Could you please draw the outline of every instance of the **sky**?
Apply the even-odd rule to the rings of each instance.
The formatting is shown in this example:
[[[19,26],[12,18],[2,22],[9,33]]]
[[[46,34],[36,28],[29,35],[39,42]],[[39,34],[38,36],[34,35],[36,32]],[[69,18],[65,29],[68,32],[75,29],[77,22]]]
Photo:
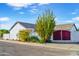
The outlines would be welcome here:
[[[55,16],[56,16],[55,20],[57,25],[58,24],[63,24],[72,23],[76,24],[77,28],[79,28],[79,3],[0,3],[0,29],[8,29],[8,30],[12,27],[15,22],[19,21],[31,23],[35,23],[37,19],[37,17],[43,13],[46,9],[48,9],[52,10]]]

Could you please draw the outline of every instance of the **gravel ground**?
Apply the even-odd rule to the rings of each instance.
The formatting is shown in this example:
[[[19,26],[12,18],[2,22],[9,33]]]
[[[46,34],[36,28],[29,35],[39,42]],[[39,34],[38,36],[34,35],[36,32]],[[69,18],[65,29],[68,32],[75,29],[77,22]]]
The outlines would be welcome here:
[[[38,46],[40,47],[37,46],[34,46],[26,45],[15,43],[4,42],[0,41],[0,56],[78,56],[79,55],[79,51],[73,51],[60,49],[48,48]]]

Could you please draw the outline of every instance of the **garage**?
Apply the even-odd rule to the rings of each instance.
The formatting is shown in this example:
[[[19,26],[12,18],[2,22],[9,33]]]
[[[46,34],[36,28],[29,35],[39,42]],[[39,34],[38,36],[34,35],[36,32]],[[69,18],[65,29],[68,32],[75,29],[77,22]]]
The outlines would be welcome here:
[[[71,39],[70,36],[70,31],[64,30],[56,30],[58,31],[54,31],[53,36],[53,40],[70,40]]]

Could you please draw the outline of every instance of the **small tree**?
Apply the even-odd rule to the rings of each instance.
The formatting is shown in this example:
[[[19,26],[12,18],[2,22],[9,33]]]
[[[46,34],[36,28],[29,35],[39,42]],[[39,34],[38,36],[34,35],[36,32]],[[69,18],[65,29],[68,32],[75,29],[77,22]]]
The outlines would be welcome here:
[[[3,34],[9,33],[9,31],[5,29],[1,29],[0,32],[0,37],[3,38]]]
[[[55,16],[54,16],[52,11],[48,10],[46,11],[44,11],[46,12],[42,14],[44,15],[38,16],[38,17],[37,21],[35,25],[35,30],[42,39],[42,40],[46,42],[53,32],[54,31],[55,23],[54,18],[55,20]]]
[[[19,30],[18,36],[19,40],[24,42],[29,40],[29,38],[30,30],[21,30],[20,32]]]

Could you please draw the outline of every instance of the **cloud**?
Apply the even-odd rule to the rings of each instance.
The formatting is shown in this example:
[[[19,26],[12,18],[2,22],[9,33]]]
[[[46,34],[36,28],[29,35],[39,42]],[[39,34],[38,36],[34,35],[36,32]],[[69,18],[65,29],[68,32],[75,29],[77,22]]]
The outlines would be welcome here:
[[[36,8],[37,6],[38,5],[35,5],[31,6],[31,8]]]
[[[65,19],[62,20],[58,18],[55,18],[56,24],[63,24],[70,23],[74,23],[74,20],[70,19],[72,20],[63,20]]]
[[[30,5],[32,5],[32,3],[7,3],[7,5],[12,7],[16,10],[20,10],[22,8],[26,8]]]
[[[30,12],[35,13],[37,13],[38,9],[34,8],[30,10]]]
[[[79,17],[75,17],[73,18],[72,19],[72,20],[79,21]]]
[[[76,12],[72,12],[72,14],[78,14]]]
[[[24,12],[19,12],[19,14],[24,14]]]
[[[7,5],[15,7],[27,7],[27,6],[32,4],[27,3],[8,3]]]
[[[79,27],[79,21],[78,23],[79,17],[75,17],[70,20],[63,20],[65,19],[62,20],[58,18],[55,19],[57,25],[58,24],[62,24],[73,23],[77,26],[78,29]]]
[[[44,5],[48,5],[50,3],[40,3],[38,4],[39,6]]]
[[[75,24],[77,27],[78,29],[79,27],[79,23],[75,23]]]
[[[77,27],[78,29],[79,27],[79,17],[75,17],[71,19],[73,20],[71,21],[74,21],[74,23]]]
[[[62,24],[73,23],[73,21],[69,20],[63,21],[65,20],[61,21],[57,21],[56,23],[58,24]]]
[[[73,14],[77,14],[79,11],[79,9],[75,9],[72,13]]]
[[[12,9],[17,10],[23,9],[20,7],[15,7]]]
[[[2,17],[1,16],[0,21],[7,21],[11,19],[8,17]]]
[[[0,24],[0,29],[10,29],[12,24]]]
[[[3,28],[9,27],[5,24],[0,24],[0,28],[2,29]]]

